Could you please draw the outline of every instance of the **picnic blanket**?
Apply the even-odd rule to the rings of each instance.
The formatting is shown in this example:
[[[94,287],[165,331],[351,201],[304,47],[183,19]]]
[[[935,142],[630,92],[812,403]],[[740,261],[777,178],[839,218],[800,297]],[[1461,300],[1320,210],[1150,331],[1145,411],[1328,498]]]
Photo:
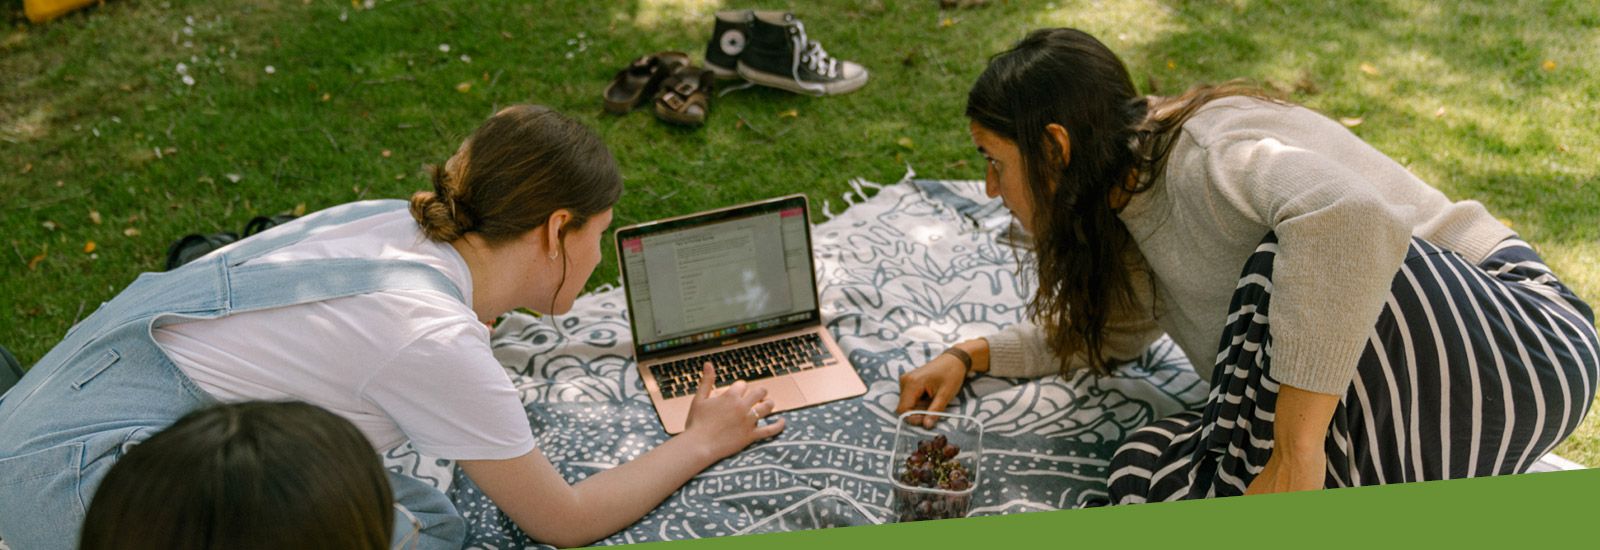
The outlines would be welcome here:
[[[895,428],[899,376],[921,365],[955,342],[988,334],[1023,319],[1034,279],[1026,252],[1007,243],[1008,212],[982,194],[982,182],[914,180],[910,175],[887,187],[856,179],[850,193],[836,199],[819,197],[828,219],[812,228],[824,321],[870,389],[865,396],[783,413],[789,425],[779,437],[752,446],[701,473],[637,523],[599,543],[605,545],[732,535],[821,490],[833,488],[852,498],[879,521],[887,521],[892,490],[887,474]],[[1078,375],[1037,380],[979,377],[967,386],[951,409],[980,418],[985,424],[982,482],[973,496],[970,515],[979,516],[1076,507],[1105,494],[1108,459],[1125,434],[1163,416],[1203,404],[1207,388],[1171,341],[1163,338],[1138,360],[1118,367],[1111,376]],[[570,314],[548,318],[513,313],[496,327],[491,343],[519,391],[541,450],[571,483],[635,458],[666,440],[632,358],[624,291],[608,286],[581,297]],[[517,548],[536,544],[449,462],[419,455],[407,445],[387,454],[388,467],[431,482],[447,492],[469,523],[469,547]]]

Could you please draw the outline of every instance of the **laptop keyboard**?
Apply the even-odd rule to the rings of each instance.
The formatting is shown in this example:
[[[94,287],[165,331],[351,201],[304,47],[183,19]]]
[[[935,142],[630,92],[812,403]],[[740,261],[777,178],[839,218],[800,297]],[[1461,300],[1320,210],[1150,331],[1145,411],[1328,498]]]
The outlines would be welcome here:
[[[712,362],[716,369],[716,387],[723,387],[740,380],[750,381],[817,368],[825,365],[833,357],[815,332],[730,350],[720,351],[660,364],[649,367],[665,398],[693,395],[697,391],[704,363]]]

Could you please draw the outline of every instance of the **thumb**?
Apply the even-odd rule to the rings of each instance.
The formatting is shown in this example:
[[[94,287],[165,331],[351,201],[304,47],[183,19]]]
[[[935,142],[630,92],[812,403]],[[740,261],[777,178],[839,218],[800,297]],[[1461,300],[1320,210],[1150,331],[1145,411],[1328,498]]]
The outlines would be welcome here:
[[[936,391],[929,406],[928,410],[934,412],[943,412],[957,391],[952,388],[947,386]],[[938,417],[927,415],[924,418],[924,425],[930,429],[936,421]]]

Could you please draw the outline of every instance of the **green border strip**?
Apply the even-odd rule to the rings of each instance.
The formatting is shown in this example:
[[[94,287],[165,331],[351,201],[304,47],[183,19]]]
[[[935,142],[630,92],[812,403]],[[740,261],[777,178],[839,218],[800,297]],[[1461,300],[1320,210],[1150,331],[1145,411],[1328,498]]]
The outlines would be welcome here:
[[[1477,547],[1528,548],[1537,543],[1570,542],[1578,548],[1594,545],[1593,529],[1600,524],[1600,469],[1583,470],[1394,485],[1251,497],[1032,513],[1005,516],[696,540],[653,544],[649,547],[799,549],[873,548],[878,549],[915,547],[927,550],[974,550],[996,548],[1081,548],[1090,543],[1097,549],[1145,548],[1244,547],[1283,548],[1334,547],[1361,550],[1363,545],[1387,548],[1414,542],[1424,548]]]

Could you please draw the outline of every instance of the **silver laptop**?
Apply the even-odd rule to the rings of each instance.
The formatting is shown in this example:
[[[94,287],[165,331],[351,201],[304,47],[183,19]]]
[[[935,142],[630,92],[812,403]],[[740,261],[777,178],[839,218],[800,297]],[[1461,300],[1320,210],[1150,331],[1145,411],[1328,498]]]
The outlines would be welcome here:
[[[778,412],[865,394],[866,386],[821,322],[807,203],[805,195],[794,195],[621,228],[614,236],[624,283],[638,369],[667,433],[681,433],[706,361],[716,365],[718,388],[739,380],[766,389]]]

